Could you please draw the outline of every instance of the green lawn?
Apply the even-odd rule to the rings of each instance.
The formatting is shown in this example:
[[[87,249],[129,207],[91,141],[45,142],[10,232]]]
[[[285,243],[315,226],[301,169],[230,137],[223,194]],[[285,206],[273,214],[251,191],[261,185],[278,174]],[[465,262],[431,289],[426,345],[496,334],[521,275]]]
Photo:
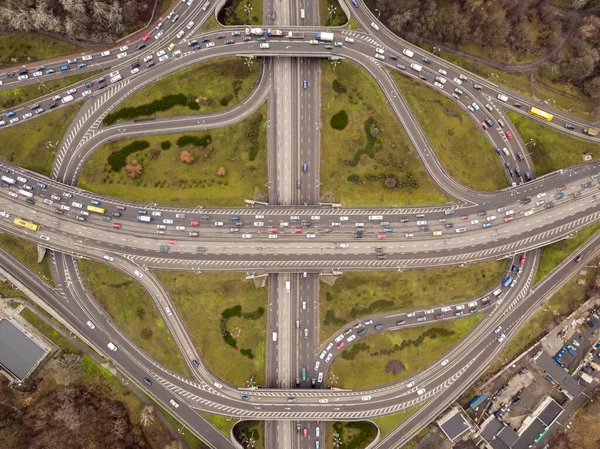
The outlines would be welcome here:
[[[252,281],[245,281],[243,273],[185,273],[164,271],[156,273],[169,292],[205,364],[214,375],[227,383],[237,387],[245,387],[252,376],[257,385],[263,385],[265,380],[265,355],[268,288],[256,289]],[[225,329],[235,340],[236,348],[226,343],[221,333],[221,323],[223,311],[241,305],[241,316],[234,316],[224,320]],[[243,355],[241,351],[251,349],[251,355]],[[252,312],[256,312],[255,316],[245,317]]]
[[[12,32],[0,35],[0,66],[9,66],[28,63],[36,61],[75,53],[83,50],[83,48],[61,40],[56,39],[32,32]]]
[[[203,25],[202,24],[201,31],[203,33],[208,33],[206,32],[217,30],[222,28],[221,24],[217,21],[213,13]]]
[[[486,315],[482,313],[450,321],[415,327],[393,332],[385,332],[366,336],[349,345],[339,356],[335,358],[328,372],[329,385],[339,388],[351,389],[370,388],[392,383],[412,375],[431,364],[464,338]],[[331,382],[334,375],[337,381]],[[406,347],[400,346],[406,341]]]
[[[63,78],[38,78],[38,83],[21,87],[0,91],[0,109],[8,109],[12,107],[29,101],[66,87],[85,79],[93,77],[101,72],[100,70],[89,72]],[[41,104],[42,107],[47,108],[47,104]]]
[[[365,316],[436,304],[444,304],[461,299],[465,299],[480,294],[500,280],[507,267],[505,261],[488,261],[463,267],[432,268],[421,270],[409,270],[402,272],[383,271],[379,272],[347,272],[334,283],[333,287],[321,282],[319,291],[320,317],[320,340],[324,341],[343,326]]]
[[[484,136],[481,129],[457,104],[434,89],[403,75],[399,72],[393,70],[392,74],[441,162],[453,178],[464,185],[478,190],[493,191],[509,186],[500,161],[491,145]]]
[[[161,9],[160,10],[159,15],[161,15],[167,11],[172,5],[174,0],[163,0],[161,5]]]
[[[592,100],[585,96],[574,86],[567,83],[553,83],[541,78],[535,71],[534,75],[535,97],[540,100],[554,99],[556,103],[552,103],[552,107],[565,111],[573,115],[592,121],[600,119],[598,115],[594,113],[596,107]],[[484,78],[495,84],[506,87],[529,97],[533,97],[533,92],[531,88],[531,81],[528,73],[510,73],[501,71],[497,69],[453,54],[453,53],[443,51],[436,54],[444,59]],[[432,45],[424,44],[420,46],[428,51],[432,51]]]
[[[595,223],[578,232],[573,238],[566,239],[541,248],[540,259],[535,279],[534,284],[540,281],[566,258],[572,255],[575,250],[600,230],[600,223]]]
[[[422,404],[416,405],[402,411],[370,419],[380,428],[380,438],[383,438],[404,421],[419,410],[422,406]]]
[[[29,119],[22,123],[0,131],[0,158],[27,169],[46,175],[50,175],[55,154],[61,141],[72,120],[83,103],[79,102],[68,106],[62,106],[49,114]]]
[[[115,322],[134,343],[149,355],[168,368],[184,375],[192,377],[171,335],[150,296],[140,284],[128,276],[113,268],[99,262],[87,260],[80,260],[81,271],[86,282],[86,286]]]
[[[260,0],[228,0],[224,7],[220,12],[218,17],[220,22],[224,25],[243,25],[247,24],[252,25],[259,25],[263,23],[263,2]],[[246,9],[248,4],[250,6],[250,10]]]
[[[335,435],[337,441],[342,444],[338,447],[349,449],[362,449],[366,447],[373,441],[377,434],[377,429],[371,422],[340,422],[328,421],[323,423],[326,428],[326,441],[325,448],[334,448],[333,440]]]
[[[167,76],[138,91],[122,103],[115,111],[145,105],[169,95],[178,94],[184,94],[189,100],[194,99],[200,106],[198,111],[192,110],[188,106],[176,105],[170,109],[139,117],[161,117],[213,112],[232,107],[247,97],[254,88],[261,72],[260,63],[254,63],[251,72],[245,64],[245,58],[230,57],[202,63]]]
[[[523,324],[515,336],[511,339],[495,361],[486,371],[486,375],[497,372],[507,363],[552,329],[581,305],[589,297],[586,293],[590,283],[598,273],[598,269],[581,267],[587,271],[586,276],[577,275],[566,283],[563,287],[548,300]],[[578,285],[577,281],[581,279],[587,281],[582,285]],[[599,260],[595,259],[594,265],[598,264]]]
[[[71,341],[43,320],[35,313],[26,307],[20,313],[21,316],[58,346],[63,352],[76,353],[80,352],[78,347],[74,345]],[[54,323],[57,327],[60,325]]]
[[[531,139],[535,140],[535,145],[528,145],[527,149],[531,154],[535,167],[536,175],[540,176],[562,168],[566,168],[583,163],[583,155],[592,155],[593,159],[598,159],[600,155],[600,145],[595,143],[571,137],[563,132],[557,131],[534,120],[513,112],[506,112],[515,125],[523,140],[527,142]]]
[[[137,139],[130,139],[110,143],[97,150],[84,166],[79,182],[79,187],[95,192],[132,201],[188,206],[204,205],[217,207],[243,206],[244,199],[260,199],[266,196],[267,168],[266,128],[267,111],[266,103],[254,114],[242,122],[223,128],[206,131],[143,137],[150,145],[147,149],[127,156],[127,161],[136,160],[143,166],[143,175],[133,180],[127,177],[124,168],[114,173],[107,162],[110,154],[121,149]],[[189,145],[179,148],[177,144],[178,139],[183,135],[199,138],[209,136],[210,143],[205,147],[196,147]],[[179,155],[181,150],[190,150],[196,160],[190,164],[180,161]],[[218,167],[226,168],[226,176],[217,176]],[[170,149],[161,150],[161,143],[169,141]]]
[[[211,414],[211,413],[200,412],[200,415],[208,421],[215,427],[228,438],[229,438],[231,434],[231,430],[235,424],[240,420],[236,418],[232,418],[220,415]]]
[[[345,206],[392,205],[421,205],[447,203],[451,200],[438,190],[426,172],[394,114],[374,80],[359,66],[348,61],[343,61],[335,67],[329,62],[321,62],[322,129],[321,134],[321,184],[322,200],[326,202],[340,202]],[[342,130],[331,128],[332,117],[342,115],[346,112],[347,126]],[[393,187],[386,187],[385,180],[390,179]]]
[[[47,283],[53,286],[55,285],[51,274],[50,268],[49,255],[45,256],[41,263],[37,264],[37,246],[34,244],[0,231],[0,247],[6,251],[30,269],[34,273]]]
[[[337,0],[319,0],[319,6],[320,24],[327,27],[330,26],[341,26],[345,25],[348,21],[348,19],[340,5]]]
[[[248,441],[249,438],[254,441],[254,445],[249,445],[243,444],[243,447],[250,447],[253,449],[264,449],[264,421],[241,421],[234,429],[234,433],[238,441]],[[244,435],[247,439],[243,439]]]

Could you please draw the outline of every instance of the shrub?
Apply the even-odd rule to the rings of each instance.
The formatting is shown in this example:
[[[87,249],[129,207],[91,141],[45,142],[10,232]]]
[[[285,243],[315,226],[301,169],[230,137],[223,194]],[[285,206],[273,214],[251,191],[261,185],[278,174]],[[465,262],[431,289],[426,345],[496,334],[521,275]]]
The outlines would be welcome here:
[[[333,297],[331,293],[330,292],[326,292],[326,301],[332,301],[333,299]]]
[[[254,354],[252,353],[252,349],[241,349],[240,352],[244,355],[250,359],[254,359]]]
[[[343,110],[341,110],[332,117],[330,123],[332,128],[338,130],[342,130],[347,126],[348,122],[348,118],[347,113]]]
[[[224,319],[228,319],[232,317],[241,317],[241,305],[236,305],[236,306],[224,310],[221,314],[222,318]]]
[[[347,92],[347,89],[344,84],[343,84],[337,79],[335,79],[332,83],[332,87],[335,92],[338,93],[343,93]]]
[[[360,178],[360,176],[356,174],[352,174],[347,177],[347,181],[349,182],[358,183]]]
[[[187,164],[192,164],[195,160],[195,156],[191,152],[187,150],[182,150],[179,155],[179,159],[183,162]]]
[[[164,141],[160,143],[160,146],[162,150],[167,150],[171,148],[171,142],[169,141]]]
[[[188,108],[192,110],[198,110],[200,109],[200,105],[196,101],[192,101],[187,103]]]
[[[357,355],[362,351],[366,351],[370,348],[367,344],[363,343],[356,343],[353,345],[348,349],[342,352],[341,357],[346,360],[354,360]]]
[[[243,318],[245,319],[252,320],[257,320],[261,318],[264,314],[265,311],[263,307],[259,307],[256,311],[248,313],[243,314]]]
[[[221,98],[220,102],[221,106],[227,106],[231,100],[233,100],[234,97],[233,94],[228,94]]]
[[[135,107],[124,108],[108,114],[102,122],[106,125],[110,125],[121,119],[133,119],[140,116],[148,116],[160,111],[166,111],[177,105],[185,106],[187,102],[187,97],[183,94],[175,94],[166,96],[152,102]]]
[[[136,160],[133,160],[128,163],[125,165],[126,176],[131,179],[135,179],[141,176],[143,172],[143,166],[140,162]]]
[[[149,142],[145,141],[135,141],[119,150],[114,152],[109,155],[107,160],[109,165],[111,166],[111,171],[117,172],[121,170],[126,164],[126,160],[127,156],[131,154],[145,149],[150,146]]]
[[[211,141],[211,137],[209,133],[201,138],[194,136],[186,135],[182,136],[178,139],[176,143],[178,147],[181,147],[189,145],[193,145],[197,147],[206,147]]]

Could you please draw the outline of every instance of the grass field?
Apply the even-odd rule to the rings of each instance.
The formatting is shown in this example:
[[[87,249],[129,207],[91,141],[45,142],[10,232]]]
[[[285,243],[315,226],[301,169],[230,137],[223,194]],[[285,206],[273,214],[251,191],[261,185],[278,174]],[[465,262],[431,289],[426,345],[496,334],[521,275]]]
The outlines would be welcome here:
[[[82,47],[76,46],[64,41],[56,39],[32,32],[12,32],[0,35],[0,67],[28,63],[40,60],[52,58],[63,55],[72,54],[83,50]]]
[[[534,284],[540,281],[566,258],[572,254],[575,249],[579,247],[600,230],[600,223],[595,223],[578,232],[573,238],[566,239],[556,243],[542,247],[540,251],[540,259],[535,279]]]
[[[326,428],[326,440],[325,448],[334,448],[334,437],[340,443],[339,448],[364,449],[373,441],[377,434],[377,429],[371,422],[340,422],[328,421],[323,423]]]
[[[225,416],[212,414],[210,413],[200,412],[199,414],[207,420],[222,433],[229,438],[231,434],[231,430],[234,426],[239,420],[239,419],[227,417]]]
[[[263,23],[263,2],[260,0],[228,0],[225,6],[219,13],[219,21],[225,25],[243,25],[247,24],[252,25],[259,25]],[[249,4],[249,9],[246,8]]]
[[[141,285],[128,276],[113,268],[98,262],[86,260],[80,260],[80,267],[88,289],[113,319],[118,327],[131,338],[133,342],[150,356],[166,367],[184,375],[192,377],[173,339],[149,294]]]
[[[416,405],[402,411],[370,419],[380,428],[380,438],[384,437],[388,434],[400,424],[420,409],[422,405]]]
[[[331,286],[321,283],[319,288],[320,320],[320,338],[321,342],[332,336],[341,326],[368,315],[436,304],[443,304],[477,295],[499,282],[508,265],[503,261],[489,261],[462,267],[434,268],[422,270],[410,270],[402,272],[347,272]]]
[[[389,205],[421,205],[446,203],[451,200],[438,190],[426,172],[394,114],[374,80],[357,65],[348,61],[344,61],[335,67],[329,62],[321,62],[321,96],[322,110],[321,153],[321,184],[322,200],[342,203],[346,206]],[[333,129],[331,124],[333,116],[339,116],[343,110],[347,115],[347,125],[343,130]],[[385,185],[386,178],[393,184],[390,188]]]
[[[535,97],[541,101],[551,98],[556,101],[551,106],[591,121],[600,119],[594,112],[596,108],[593,102],[579,91],[576,87],[566,83],[553,83],[539,77],[536,70],[534,74]],[[457,65],[494,83],[508,88],[529,97],[533,97],[529,74],[523,73],[511,73],[503,72],[495,68],[460,57],[448,52],[443,51],[435,53],[450,62]],[[432,45],[424,44],[420,47],[432,52]]]
[[[247,441],[242,447],[250,447],[253,449],[264,449],[264,421],[241,421],[234,429],[234,433],[239,441]],[[253,444],[249,445],[249,439],[254,440]]]
[[[368,335],[358,340],[345,349],[341,356],[336,357],[328,372],[329,385],[339,388],[355,389],[364,388],[371,388],[395,382],[407,377],[423,369],[438,359],[466,336],[483,318],[485,314],[478,314],[455,320],[410,328],[399,331]],[[352,360],[344,359],[343,354],[349,351],[353,354]],[[418,344],[409,344],[403,349],[400,345],[405,341],[412,341]],[[418,345],[419,337],[423,337],[422,343]],[[332,376],[336,378],[337,382],[331,382]]]
[[[160,111],[148,116],[139,117],[161,117],[213,112],[232,107],[248,96],[255,86],[261,71],[260,63],[253,64],[251,73],[245,63],[244,58],[231,57],[202,63],[167,76],[138,91],[122,103],[116,111],[129,107],[135,107],[147,104],[172,94],[183,94],[189,99],[195,99],[201,107],[198,111],[191,110],[188,106],[177,105],[166,111]]]
[[[392,74],[441,162],[453,178],[464,185],[478,190],[489,191],[494,191],[508,186],[503,168],[490,143],[481,132],[480,126],[476,126],[467,113],[454,102],[435,90],[401,74],[394,70]]]
[[[121,149],[137,139],[130,139],[110,143],[97,150],[84,166],[79,182],[79,187],[99,193],[132,201],[188,206],[202,205],[219,207],[244,205],[244,199],[253,199],[256,191],[266,192],[267,170],[266,125],[267,113],[266,103],[254,114],[240,123],[224,128],[206,131],[143,137],[151,145],[147,149],[127,156],[127,161],[136,160],[143,165],[143,175],[133,180],[127,177],[124,168],[114,173],[107,162],[110,154]],[[183,135],[199,137],[210,136],[210,143],[205,147],[186,146],[178,148],[177,141]],[[180,161],[179,155],[181,150],[190,150],[196,160],[190,164]],[[227,174],[221,177],[216,175],[218,167],[225,167]],[[162,142],[170,141],[170,149],[160,150]],[[249,160],[254,153],[255,159]]]
[[[515,336],[511,339],[495,361],[488,369],[486,373],[494,373],[532,344],[543,335],[559,323],[582,304],[587,298],[586,291],[589,283],[599,270],[590,268],[584,268],[588,273],[584,276],[578,275],[571,279],[540,308],[534,313],[532,317],[523,324]],[[587,281],[582,286],[577,284],[578,279],[583,279]],[[597,259],[593,265],[597,265]]]
[[[6,233],[2,232],[0,234],[0,247],[6,251],[30,269],[34,273],[47,283],[53,286],[55,285],[51,274],[50,268],[49,255],[45,256],[41,263],[37,264],[37,246],[34,244],[18,238]]]
[[[535,167],[536,175],[540,176],[562,168],[566,168],[583,162],[583,155],[587,154],[592,155],[594,160],[600,158],[600,146],[596,143],[590,142],[572,137],[543,125],[533,120],[512,112],[507,112],[508,116],[513,122],[525,143],[531,139],[535,140],[535,145],[530,145],[527,147],[532,157]]]
[[[159,12],[159,15],[161,15],[169,9],[172,5],[174,0],[163,0],[161,6],[161,8]]]
[[[338,0],[319,0],[319,6],[320,24],[323,26],[341,26],[347,23],[348,19],[343,10],[340,6]]]
[[[94,76],[100,73],[99,69],[98,71],[88,72],[63,78],[58,78],[46,77],[38,78],[39,83],[2,91],[0,91],[0,109],[8,109],[18,105],[48,94],[80,81]],[[47,110],[47,104],[44,103],[40,105]]]
[[[29,309],[25,308],[21,314],[29,323],[60,347],[63,353],[72,353],[81,355],[80,363],[72,368],[76,373],[75,385],[82,386],[93,395],[122,403],[128,411],[130,420],[134,425],[139,425],[141,412],[145,404],[118,379],[88,356],[83,354],[68,340]],[[146,438],[152,442],[150,447],[156,449],[164,447],[172,439],[168,430],[159,419],[155,419],[150,425],[141,427]],[[23,399],[30,403],[61,387],[55,380],[54,374],[51,370],[42,380],[31,395]],[[190,449],[196,449],[207,448],[198,439],[192,436],[189,442],[198,441],[195,445],[189,444]],[[175,428],[181,425],[170,415],[164,413],[166,417],[170,420]]]
[[[256,384],[261,386],[265,381],[265,353],[268,288],[256,289],[252,281],[245,281],[242,273],[185,273],[164,271],[156,273],[169,292],[206,366],[216,377],[236,387],[245,387],[247,382],[253,377]],[[223,311],[240,304],[242,316],[235,316],[225,320],[225,329],[237,340],[235,348],[226,343],[221,333],[221,320]],[[263,308],[263,314],[256,319],[245,318],[244,314],[256,312]],[[252,358],[241,353],[243,349],[252,349]]]
[[[202,33],[208,33],[206,32],[217,30],[222,28],[222,27],[216,19],[213,13],[211,15],[201,28]]]
[[[78,103],[67,106],[62,106],[52,113],[30,119],[15,126],[0,131],[0,158],[22,167],[44,175],[50,175],[54,158],[54,154],[72,120],[83,103]]]

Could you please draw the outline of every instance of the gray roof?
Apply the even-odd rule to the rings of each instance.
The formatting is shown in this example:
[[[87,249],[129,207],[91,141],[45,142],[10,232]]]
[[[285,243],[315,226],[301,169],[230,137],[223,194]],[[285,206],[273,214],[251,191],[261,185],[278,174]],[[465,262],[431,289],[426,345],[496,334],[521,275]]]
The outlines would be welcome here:
[[[583,385],[579,385],[577,380],[571,376],[552,358],[545,353],[543,353],[536,359],[536,363],[559,384],[573,397],[578,396],[584,389]]]
[[[503,441],[508,447],[512,447],[519,438],[518,434],[510,427],[506,426],[498,433],[497,437]]]
[[[6,319],[0,319],[0,366],[7,371],[20,380],[25,378],[46,354],[46,350],[34,341],[10,320]]]
[[[453,441],[469,429],[470,427],[468,423],[464,418],[461,413],[457,411],[453,416],[441,424],[439,425],[448,438]]]
[[[536,418],[530,424],[526,429],[521,435],[517,443],[513,447],[513,449],[528,449],[531,444],[534,444],[535,440],[545,431],[546,427],[540,420]]]
[[[487,419],[485,420],[481,430],[480,434],[486,441],[490,442],[505,425],[499,421],[493,414]]]
[[[563,410],[561,406],[553,400],[549,402],[549,403],[539,415],[538,417],[540,421],[548,427],[553,423]]]

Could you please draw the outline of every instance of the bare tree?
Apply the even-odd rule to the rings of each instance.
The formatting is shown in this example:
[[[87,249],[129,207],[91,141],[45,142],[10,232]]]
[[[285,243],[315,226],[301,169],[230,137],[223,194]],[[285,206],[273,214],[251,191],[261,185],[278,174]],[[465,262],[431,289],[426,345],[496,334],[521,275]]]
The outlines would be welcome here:
[[[146,427],[150,425],[154,420],[155,416],[154,411],[154,407],[151,405],[146,405],[143,409],[140,416],[140,422],[142,426]]]
[[[181,443],[179,441],[173,440],[173,441],[167,444],[164,449],[183,449],[183,447]]]
[[[127,423],[122,417],[115,420],[112,427],[112,434],[118,439],[120,439],[124,437],[127,431]]]

